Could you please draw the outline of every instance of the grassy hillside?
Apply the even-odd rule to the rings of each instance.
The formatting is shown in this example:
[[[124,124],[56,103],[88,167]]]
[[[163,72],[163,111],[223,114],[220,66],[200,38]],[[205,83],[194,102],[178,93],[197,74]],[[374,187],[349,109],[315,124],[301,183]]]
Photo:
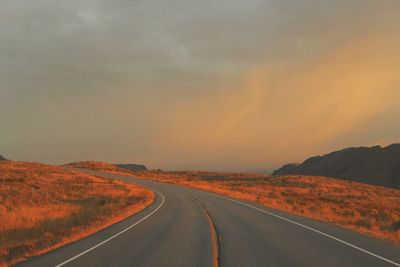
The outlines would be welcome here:
[[[63,165],[67,167],[78,168],[87,169],[99,171],[103,171],[119,173],[125,173],[123,172],[129,173],[130,171],[124,168],[119,167],[108,163],[95,161],[81,161],[77,162],[74,162]]]
[[[81,173],[61,167],[34,163],[7,161],[1,161],[0,167],[0,265],[7,266],[27,257],[40,254],[93,233],[143,209],[153,201],[154,197],[153,193],[141,187],[114,180]]]
[[[190,171],[180,172],[146,171],[144,172],[131,172],[135,177],[187,186],[228,196],[239,199],[257,202],[265,206],[282,210],[299,215],[323,221],[334,223],[343,227],[371,236],[400,244],[400,190],[350,181],[341,180],[317,176],[307,176],[303,175],[291,176],[272,176],[257,174],[208,172]],[[98,170],[110,168],[107,163],[100,163],[95,166],[87,165]],[[127,174],[125,170],[120,170],[120,174]]]

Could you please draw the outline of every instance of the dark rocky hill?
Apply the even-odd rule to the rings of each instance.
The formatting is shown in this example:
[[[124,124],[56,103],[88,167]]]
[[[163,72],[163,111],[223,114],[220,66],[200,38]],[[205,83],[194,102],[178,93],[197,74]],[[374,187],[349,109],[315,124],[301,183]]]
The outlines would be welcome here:
[[[8,160],[7,159],[0,155],[0,161],[4,160]]]
[[[387,147],[373,146],[375,147],[368,147],[348,148],[321,156],[312,157],[300,164],[288,164],[273,172],[273,175],[287,175],[292,174],[311,175],[324,176],[341,179],[350,180],[389,187],[400,188],[400,144],[393,144]]]
[[[117,167],[128,169],[134,171],[147,171],[147,169],[144,165],[136,164],[115,164],[115,166],[119,166]]]

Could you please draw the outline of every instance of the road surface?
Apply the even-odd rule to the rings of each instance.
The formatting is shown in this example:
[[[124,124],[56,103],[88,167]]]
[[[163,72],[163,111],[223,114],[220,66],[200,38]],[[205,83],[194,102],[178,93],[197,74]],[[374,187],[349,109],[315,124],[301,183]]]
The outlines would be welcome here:
[[[91,236],[38,257],[32,258],[18,266],[97,266],[171,266],[175,267],[206,266],[269,266],[375,266],[400,266],[400,246],[361,235],[330,224],[319,222],[261,206],[257,204],[243,201],[238,201],[225,197],[180,186],[136,179],[131,177],[109,174],[101,175],[116,178],[146,186],[155,191],[157,196],[155,202],[143,211],[125,220]],[[216,231],[217,239],[213,235],[213,226]]]

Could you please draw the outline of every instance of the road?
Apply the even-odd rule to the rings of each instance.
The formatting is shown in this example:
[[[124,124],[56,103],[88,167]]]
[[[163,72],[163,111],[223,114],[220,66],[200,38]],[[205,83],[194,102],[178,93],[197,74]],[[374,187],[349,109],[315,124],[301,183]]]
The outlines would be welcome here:
[[[127,219],[91,236],[20,264],[19,266],[169,266],[177,267],[206,266],[245,266],[364,266],[400,266],[400,247],[389,243],[355,233],[330,224],[319,222],[261,206],[257,204],[243,201],[238,201],[225,197],[180,186],[149,181],[111,174],[101,175],[143,185],[155,190],[157,197],[154,203],[143,211]],[[213,238],[213,229],[217,230],[218,239]],[[218,253],[218,262],[215,260]]]

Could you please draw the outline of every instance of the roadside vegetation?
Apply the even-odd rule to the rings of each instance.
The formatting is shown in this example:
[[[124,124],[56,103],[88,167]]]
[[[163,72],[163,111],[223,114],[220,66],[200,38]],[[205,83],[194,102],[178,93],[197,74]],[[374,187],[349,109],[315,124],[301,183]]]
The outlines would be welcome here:
[[[110,164],[105,162],[93,161],[77,161],[79,162],[74,162],[66,164],[63,166],[74,168],[86,169],[98,171],[103,171],[115,173],[130,173],[130,171],[126,169]]]
[[[41,254],[94,233],[143,209],[152,203],[154,196],[151,191],[135,185],[116,180],[81,173],[64,167],[47,165],[35,163],[8,161],[0,161],[0,266],[9,266],[28,257]]]
[[[203,172],[175,172],[150,171],[134,173],[136,177],[187,186],[239,199],[256,202],[268,207],[323,221],[330,222],[361,233],[400,244],[400,190],[354,182],[323,177],[305,176],[271,176],[256,174]]]
[[[243,200],[256,202],[267,207],[273,208],[318,220],[333,223],[351,230],[374,237],[400,244],[400,190],[349,181],[317,176],[273,176],[257,174],[208,172],[196,171],[184,171],[168,172],[159,170],[135,172],[120,168],[120,170],[114,169],[110,172],[133,175],[139,178],[181,185],[215,193]],[[113,168],[109,163],[99,163],[95,166],[88,164],[85,168],[89,168],[106,171]]]

